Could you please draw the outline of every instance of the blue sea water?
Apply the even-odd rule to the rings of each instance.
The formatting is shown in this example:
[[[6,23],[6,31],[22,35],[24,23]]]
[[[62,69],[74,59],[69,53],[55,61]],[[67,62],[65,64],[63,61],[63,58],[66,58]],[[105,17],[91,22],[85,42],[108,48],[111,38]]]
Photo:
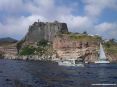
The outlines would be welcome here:
[[[85,67],[68,67],[58,66],[57,63],[51,62],[33,61],[12,60],[10,60],[0,59],[0,87],[117,87],[117,85],[109,85],[111,86],[105,85],[91,85],[94,84],[117,84],[117,64],[102,64],[104,65],[96,64],[86,64]]]

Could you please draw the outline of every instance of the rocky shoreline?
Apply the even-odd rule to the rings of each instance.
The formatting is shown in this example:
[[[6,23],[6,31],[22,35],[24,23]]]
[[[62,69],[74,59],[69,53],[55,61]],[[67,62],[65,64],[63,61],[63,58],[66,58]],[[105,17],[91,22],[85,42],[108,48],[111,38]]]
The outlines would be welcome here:
[[[0,58],[5,59],[19,60],[32,60],[36,61],[40,60],[47,61],[55,61],[59,59],[54,57],[56,56],[50,56],[52,57],[48,56],[44,56],[32,55],[24,55],[26,56],[22,55],[23,56],[19,55],[13,55],[7,54],[2,57]]]

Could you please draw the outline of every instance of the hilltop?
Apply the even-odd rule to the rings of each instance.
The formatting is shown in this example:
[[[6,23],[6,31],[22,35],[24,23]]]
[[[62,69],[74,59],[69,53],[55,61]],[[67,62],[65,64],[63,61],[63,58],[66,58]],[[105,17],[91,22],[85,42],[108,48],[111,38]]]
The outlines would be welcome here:
[[[0,38],[0,46],[3,45],[7,45],[12,44],[17,42],[17,40],[10,37],[6,37],[4,38]]]

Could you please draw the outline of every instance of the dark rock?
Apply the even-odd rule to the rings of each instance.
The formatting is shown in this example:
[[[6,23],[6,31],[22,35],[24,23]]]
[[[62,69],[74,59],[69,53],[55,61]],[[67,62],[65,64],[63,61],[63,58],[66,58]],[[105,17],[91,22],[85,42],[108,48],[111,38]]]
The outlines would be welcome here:
[[[56,35],[60,33],[67,33],[68,31],[67,24],[65,23],[60,23],[56,21],[52,23],[48,22],[44,23],[45,22],[36,22],[32,25],[29,27],[29,30],[25,37],[25,41],[31,42],[35,42],[39,41],[43,39],[50,41],[52,41],[55,36]]]

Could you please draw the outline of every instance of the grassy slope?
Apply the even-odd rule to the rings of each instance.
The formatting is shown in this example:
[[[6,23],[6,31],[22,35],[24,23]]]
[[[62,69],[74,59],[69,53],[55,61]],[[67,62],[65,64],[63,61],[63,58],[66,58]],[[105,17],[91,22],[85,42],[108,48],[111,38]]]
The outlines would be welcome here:
[[[78,35],[72,34],[70,36],[71,39],[85,42],[98,42],[102,40],[101,37],[94,35],[96,36],[92,36],[81,34]]]
[[[104,44],[105,50],[106,52],[112,54],[113,55],[117,55],[117,43],[107,42]]]

